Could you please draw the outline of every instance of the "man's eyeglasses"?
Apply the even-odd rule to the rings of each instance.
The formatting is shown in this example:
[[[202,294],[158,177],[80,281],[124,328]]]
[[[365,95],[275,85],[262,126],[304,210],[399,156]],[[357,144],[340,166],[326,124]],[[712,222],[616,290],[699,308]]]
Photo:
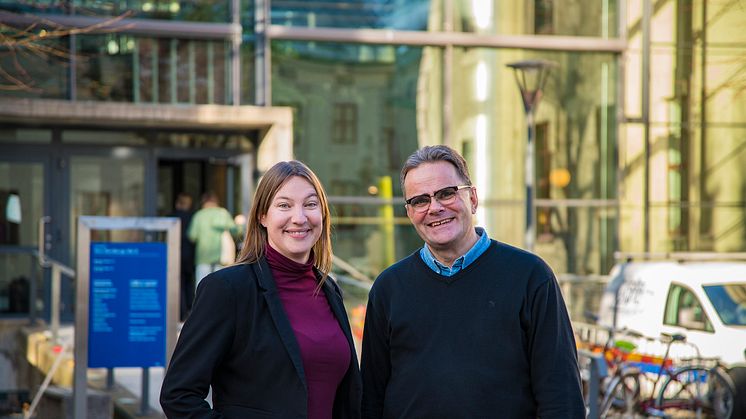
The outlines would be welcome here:
[[[432,195],[426,194],[418,195],[404,201],[416,212],[424,212],[429,208],[433,197],[441,204],[446,205],[452,203],[455,199],[458,191],[463,189],[472,188],[472,185],[462,185],[458,186],[454,186],[446,187],[436,191]]]

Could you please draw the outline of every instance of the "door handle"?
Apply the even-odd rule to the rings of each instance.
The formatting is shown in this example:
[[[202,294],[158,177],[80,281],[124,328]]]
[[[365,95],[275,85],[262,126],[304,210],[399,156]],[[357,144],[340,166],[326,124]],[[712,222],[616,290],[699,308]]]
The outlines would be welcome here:
[[[39,219],[38,228],[38,248],[37,250],[39,263],[41,267],[46,267],[47,265],[46,255],[47,245],[46,224],[51,221],[51,216],[44,216]]]

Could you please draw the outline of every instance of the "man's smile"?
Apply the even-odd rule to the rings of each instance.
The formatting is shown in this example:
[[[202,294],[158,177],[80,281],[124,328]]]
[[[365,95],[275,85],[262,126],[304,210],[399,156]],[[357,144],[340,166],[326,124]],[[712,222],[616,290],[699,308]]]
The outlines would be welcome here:
[[[452,217],[450,218],[449,218],[432,222],[427,224],[430,227],[435,227],[449,223],[455,218]]]

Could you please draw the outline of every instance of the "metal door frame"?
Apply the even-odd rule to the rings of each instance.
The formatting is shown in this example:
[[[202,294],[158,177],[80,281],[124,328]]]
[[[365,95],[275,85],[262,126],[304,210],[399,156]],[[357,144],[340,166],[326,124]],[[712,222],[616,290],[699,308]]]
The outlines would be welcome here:
[[[159,147],[154,148],[154,169],[157,176],[158,162],[162,160],[192,160],[209,161],[215,159],[223,160],[229,165],[239,169],[239,177],[237,180],[229,171],[226,188],[228,190],[237,186],[242,191],[248,191],[242,195],[241,202],[232,202],[232,196],[227,197],[227,202],[223,205],[232,212],[240,212],[248,216],[255,184],[258,175],[256,171],[258,147],[257,140],[252,140],[253,148],[250,152],[244,150],[206,149],[186,149]]]
[[[54,209],[52,204],[54,188],[52,184],[53,180],[52,171],[53,157],[49,151],[52,146],[51,143],[22,145],[15,143],[0,143],[0,162],[15,163],[41,164],[44,189],[42,193],[42,215],[49,215]],[[27,254],[32,256],[33,273],[41,272],[41,275],[29,279],[33,281],[30,285],[30,296],[39,295],[40,290],[45,305],[41,314],[36,311],[35,297],[31,300],[28,314],[1,314],[0,318],[19,318],[28,317],[34,322],[40,315],[45,319],[49,319],[49,313],[50,273],[39,266],[37,255],[38,248],[37,244],[16,246],[10,245],[0,245],[0,254]],[[39,220],[30,220],[36,226]],[[40,284],[41,290],[37,288]]]

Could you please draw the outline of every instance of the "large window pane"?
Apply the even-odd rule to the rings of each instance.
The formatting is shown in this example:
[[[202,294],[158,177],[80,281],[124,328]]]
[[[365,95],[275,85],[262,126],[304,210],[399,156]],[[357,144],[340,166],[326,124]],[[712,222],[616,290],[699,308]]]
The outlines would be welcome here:
[[[746,213],[744,170],[746,166],[746,107],[742,98],[746,82],[742,75],[744,63],[742,48],[746,35],[735,23],[746,18],[746,12],[734,3],[697,0],[682,2],[668,1],[654,4],[652,21],[651,69],[649,159],[645,153],[644,125],[635,122],[623,125],[624,141],[620,143],[623,202],[622,248],[626,250],[677,251],[740,251],[746,242],[746,234],[740,218]],[[642,103],[638,82],[642,77],[640,10],[631,8],[628,33],[632,47],[627,54],[626,79],[635,82],[627,83],[625,113],[630,119],[641,116]],[[646,169],[649,180],[648,188],[649,208],[644,207]],[[644,232],[645,225],[649,226],[649,233]]]
[[[616,249],[618,224],[616,206],[598,207],[588,205],[566,206],[556,203],[536,207],[538,216],[543,210],[551,216],[550,221],[547,225],[538,224],[535,249],[557,274],[567,273],[588,275],[593,274],[606,275],[614,264],[614,253]],[[524,202],[489,199],[483,199],[480,195],[480,206],[491,220],[499,220],[488,228],[488,232],[492,238],[502,241],[510,242],[519,247],[523,247],[523,241],[525,213]],[[582,309],[574,313],[579,314],[578,319],[582,319]]]
[[[242,105],[249,105],[256,104],[255,58],[255,47],[251,39],[245,35],[240,52],[242,66],[240,75],[241,79],[241,97],[240,101]]]
[[[647,214],[649,221],[649,249],[654,252],[685,251],[705,251],[734,252],[743,250],[746,239],[746,227],[742,220],[746,210],[744,195],[746,184],[746,128],[730,124],[711,123],[706,125],[693,124],[685,148],[681,142],[681,129],[680,125],[660,124],[651,127],[649,188],[650,204]],[[620,167],[625,176],[620,189],[622,193],[622,217],[623,227],[619,230],[622,249],[644,249],[644,220],[646,215],[644,205],[644,145],[641,125],[629,124],[624,127],[625,140],[620,147]]]
[[[52,134],[51,130],[45,129],[38,129],[16,128],[9,127],[7,128],[0,128],[0,143],[37,144],[51,143],[52,138]]]
[[[375,279],[381,271],[398,260],[410,254],[423,244],[407,217],[403,204],[399,199],[394,203],[362,197],[352,198],[331,197],[334,247],[335,257],[340,258],[370,279]],[[385,215],[388,211],[389,215],[393,212],[393,217]]]
[[[381,176],[390,176],[394,181],[394,195],[401,195],[397,179],[402,162],[421,142],[436,143],[440,141],[440,75],[438,71],[440,50],[429,48],[288,42],[274,42],[273,47],[273,105],[291,106],[296,110],[294,137],[294,150],[296,155],[310,164],[328,186],[337,185],[332,193],[347,196],[367,196],[369,187],[375,184]]]
[[[618,0],[524,0],[516,1],[494,0],[455,0],[454,27],[457,31],[491,34],[552,35],[613,38],[618,36],[617,12]]]
[[[745,232],[743,222],[746,205],[742,202],[718,202],[690,203],[651,202],[649,213],[651,226],[650,241],[650,252],[660,253],[680,250],[714,252],[742,252]],[[641,222],[644,216],[644,205],[625,201],[621,209],[620,219],[622,226],[620,233],[621,249],[643,249]],[[671,227],[679,224],[675,221],[684,216],[689,223],[690,234],[685,235],[678,229]]]
[[[31,253],[16,253],[0,252],[0,316],[27,316],[34,301],[40,305],[39,293],[41,272],[37,259]],[[31,292],[35,286],[38,294],[32,297]]]
[[[6,26],[0,28],[4,40],[0,45],[0,96],[34,98],[64,99],[68,93],[67,62],[70,54],[69,43],[67,37],[57,37],[50,39],[41,39],[37,37],[48,32],[37,28],[13,28]],[[19,41],[9,41],[10,37]]]
[[[77,61],[77,98],[83,100],[133,101],[133,52],[135,48],[135,39],[131,36],[112,34],[99,36],[83,36],[78,38],[78,50],[81,56]]]
[[[359,0],[347,1],[331,1],[321,2],[286,0],[272,0],[271,5],[271,18],[272,24],[286,26],[352,28],[356,29],[365,28],[411,30],[417,30],[438,29],[440,16],[438,12],[433,13],[432,8],[438,7],[439,3],[426,0],[363,1]]]
[[[518,60],[542,58],[556,62],[558,66],[550,71],[536,115],[535,154],[534,161],[537,203],[536,250],[550,260],[561,254],[562,263],[555,264],[570,272],[587,273],[604,272],[609,267],[605,256],[597,253],[599,243],[608,243],[608,252],[612,252],[615,225],[609,210],[615,206],[616,140],[615,57],[611,54],[589,53],[530,52],[486,49],[455,49],[454,63],[453,98],[453,120],[455,146],[462,151],[470,164],[472,177],[484,205],[477,211],[477,219],[497,239],[523,246],[525,211],[523,207],[526,195],[524,156],[528,136],[523,106],[513,72],[505,65]],[[500,207],[506,205],[514,207],[509,218]]]
[[[294,110],[294,153],[318,174],[332,198],[337,219],[335,226],[335,254],[358,262],[356,267],[375,276],[390,259],[385,252],[393,251],[396,259],[406,256],[421,243],[405,217],[398,178],[403,160],[421,144],[441,143],[442,83],[440,69],[441,51],[433,48],[290,42],[274,42],[272,58],[273,105],[291,106]],[[381,209],[388,193],[399,198],[394,207],[397,227],[382,234],[383,225],[394,221],[384,217]],[[396,246],[384,245],[393,237]]]
[[[255,141],[256,132],[250,132],[245,135],[195,132],[182,132],[143,130],[145,131],[126,131],[72,130],[63,130],[61,136],[61,142],[75,144],[121,146],[121,145],[138,146],[150,145],[156,147],[186,149],[212,149],[240,153],[251,152],[254,148],[251,142]]]
[[[227,85],[230,81],[228,43],[222,42],[156,38],[143,38],[120,34],[83,36],[79,37],[78,48],[81,57],[78,61],[78,98],[84,100],[94,100],[159,103],[224,104],[229,102]]]
[[[31,293],[35,287],[38,291],[40,274],[37,260],[32,254],[38,243],[38,221],[44,213],[43,193],[44,189],[44,171],[42,163],[12,162],[0,162],[0,316],[7,314],[27,314],[30,310],[30,305],[38,296],[31,297]]]
[[[38,241],[38,221],[43,214],[44,204],[43,200],[44,182],[43,165],[39,163],[30,163],[0,162],[0,246],[36,246]]]
[[[79,216],[87,215],[92,216],[141,216],[144,212],[144,163],[142,159],[132,157],[115,159],[110,157],[76,156],[70,159],[70,178],[71,192],[69,213],[71,230],[69,234],[70,240],[70,260],[75,260],[75,246],[77,234],[77,220]],[[93,231],[92,236],[92,241],[134,241],[143,239],[136,233],[131,231]]]
[[[5,10],[16,13],[31,13],[35,14],[54,13],[65,13],[68,7],[66,1],[58,0],[39,0],[29,1],[7,0],[0,0],[0,10]]]
[[[125,1],[111,0],[74,0],[77,14],[105,16],[117,16],[127,13],[129,17],[145,19],[177,20],[203,22],[230,22],[230,0],[129,0]]]

